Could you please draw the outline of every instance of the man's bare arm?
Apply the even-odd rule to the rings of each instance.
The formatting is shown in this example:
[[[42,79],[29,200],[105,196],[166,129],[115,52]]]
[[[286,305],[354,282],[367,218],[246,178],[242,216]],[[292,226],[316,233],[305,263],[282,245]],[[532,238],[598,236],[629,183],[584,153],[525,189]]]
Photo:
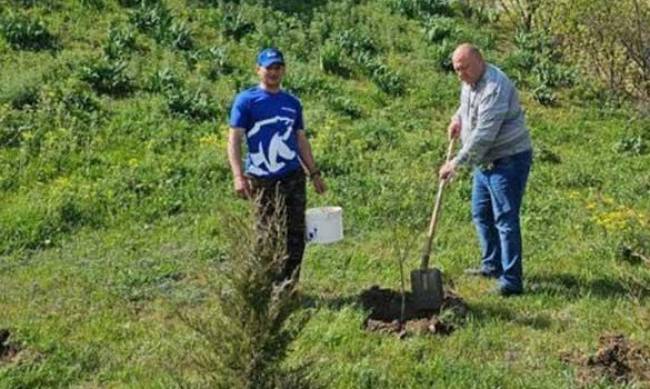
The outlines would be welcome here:
[[[241,158],[241,147],[244,130],[239,128],[230,128],[227,149],[229,162],[233,176],[234,191],[241,197],[251,197],[251,192],[248,180],[245,176]]]

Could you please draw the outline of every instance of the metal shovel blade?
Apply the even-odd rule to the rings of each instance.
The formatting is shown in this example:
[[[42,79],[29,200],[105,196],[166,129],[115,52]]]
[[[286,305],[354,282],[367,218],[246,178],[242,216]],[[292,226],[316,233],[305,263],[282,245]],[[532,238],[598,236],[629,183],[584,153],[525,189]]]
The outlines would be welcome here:
[[[420,269],[411,271],[411,283],[413,294],[413,302],[416,310],[437,310],[441,307],[443,300],[443,289],[441,271],[435,268],[431,268],[424,270]]]

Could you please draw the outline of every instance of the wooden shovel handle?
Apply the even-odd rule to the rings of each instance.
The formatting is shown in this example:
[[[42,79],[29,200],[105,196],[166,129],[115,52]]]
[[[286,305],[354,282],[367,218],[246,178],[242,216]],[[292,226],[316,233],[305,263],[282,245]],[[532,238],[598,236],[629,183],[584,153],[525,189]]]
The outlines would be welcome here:
[[[444,186],[447,182],[447,178],[440,181],[433,209],[426,242],[422,255],[421,270],[427,270],[432,244],[436,229],[440,211]],[[456,139],[452,138],[449,144],[446,157],[446,162],[450,162]]]

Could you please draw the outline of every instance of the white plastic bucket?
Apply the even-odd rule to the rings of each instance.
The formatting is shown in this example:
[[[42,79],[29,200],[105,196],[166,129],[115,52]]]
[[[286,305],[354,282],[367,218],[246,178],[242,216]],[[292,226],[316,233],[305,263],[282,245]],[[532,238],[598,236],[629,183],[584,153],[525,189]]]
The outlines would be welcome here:
[[[320,207],[318,208],[311,208],[306,210],[306,240],[309,242],[325,244],[335,242],[341,240],[343,236],[342,211],[342,207]]]

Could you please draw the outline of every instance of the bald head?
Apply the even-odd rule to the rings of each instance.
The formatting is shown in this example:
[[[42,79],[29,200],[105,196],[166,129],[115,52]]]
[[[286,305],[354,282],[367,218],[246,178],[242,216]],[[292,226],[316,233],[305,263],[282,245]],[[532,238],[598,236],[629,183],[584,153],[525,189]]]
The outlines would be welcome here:
[[[479,49],[475,46],[469,43],[463,43],[458,46],[454,51],[452,58],[461,57],[466,57],[468,56],[476,58],[483,59],[482,55]]]
[[[478,48],[468,43],[465,43],[458,46],[454,51],[452,58],[453,67],[460,80],[470,85],[472,85],[479,81],[485,70],[485,63],[482,55]]]

